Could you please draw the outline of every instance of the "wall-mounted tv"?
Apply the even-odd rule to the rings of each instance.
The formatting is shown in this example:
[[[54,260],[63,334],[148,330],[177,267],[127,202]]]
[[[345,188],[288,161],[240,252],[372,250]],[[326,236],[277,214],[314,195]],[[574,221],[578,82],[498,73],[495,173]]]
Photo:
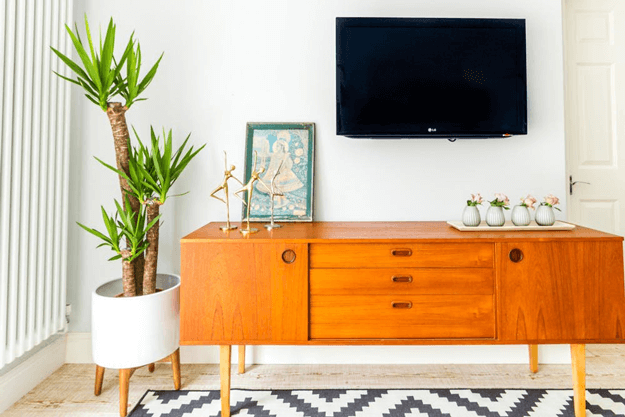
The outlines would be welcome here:
[[[336,75],[337,135],[359,138],[488,138],[527,134],[526,40],[524,19],[397,18],[336,18]]]

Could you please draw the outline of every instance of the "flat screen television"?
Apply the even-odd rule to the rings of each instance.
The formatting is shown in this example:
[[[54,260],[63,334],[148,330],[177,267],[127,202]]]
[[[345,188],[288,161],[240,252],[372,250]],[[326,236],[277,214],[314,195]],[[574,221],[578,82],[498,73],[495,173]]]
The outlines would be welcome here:
[[[527,134],[526,40],[524,19],[397,18],[336,18],[336,69],[337,135],[359,138],[485,138]]]

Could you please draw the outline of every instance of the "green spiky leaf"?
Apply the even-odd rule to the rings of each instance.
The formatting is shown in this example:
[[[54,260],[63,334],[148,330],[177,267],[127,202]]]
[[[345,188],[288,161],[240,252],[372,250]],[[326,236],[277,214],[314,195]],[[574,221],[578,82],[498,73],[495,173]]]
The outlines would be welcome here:
[[[110,18],[104,37],[100,35],[98,48],[96,49],[87,18],[85,15],[85,29],[87,44],[83,43],[76,24],[74,30],[66,25],[66,31],[71,40],[79,60],[75,61],[51,46],[52,51],[60,58],[75,75],[77,79],[73,79],[59,73],[55,73],[65,80],[81,86],[86,90],[88,99],[105,111],[114,96],[121,95],[126,101],[126,107],[130,107],[134,103],[145,99],[137,97],[142,93],[153,78],[160,62],[160,58],[144,78],[139,83],[139,77],[141,62],[141,52],[138,44],[133,38],[134,32],[130,37],[120,59],[116,59],[114,50],[115,44],[116,26]],[[130,77],[125,78],[121,76],[123,68],[127,68]],[[133,62],[128,62],[130,56]]]

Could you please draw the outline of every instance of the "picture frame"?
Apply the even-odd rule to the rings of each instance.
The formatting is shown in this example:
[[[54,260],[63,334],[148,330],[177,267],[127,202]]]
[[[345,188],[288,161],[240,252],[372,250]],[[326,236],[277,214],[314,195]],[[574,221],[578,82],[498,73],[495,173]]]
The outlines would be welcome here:
[[[313,216],[314,153],[315,133],[315,123],[247,123],[246,134],[245,167],[244,184],[250,179],[256,154],[257,158],[256,170],[265,169],[260,176],[261,181],[255,182],[251,200],[250,221],[263,222],[271,221],[271,201],[268,187],[271,187],[271,180],[275,176],[275,185],[285,196],[274,196],[274,221],[279,222],[312,222]],[[242,206],[242,219],[247,220],[246,205]],[[278,168],[281,172],[276,176]]]

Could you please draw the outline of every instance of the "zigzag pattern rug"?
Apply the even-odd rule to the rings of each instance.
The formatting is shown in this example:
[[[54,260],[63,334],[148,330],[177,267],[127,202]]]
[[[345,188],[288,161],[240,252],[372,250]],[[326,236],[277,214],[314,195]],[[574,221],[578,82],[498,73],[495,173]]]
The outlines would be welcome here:
[[[371,389],[283,390],[250,390],[232,389],[231,394],[232,416],[284,417],[574,417],[572,390],[544,389]],[[171,391],[151,391],[146,392],[129,417],[189,417],[193,416],[220,417],[220,395],[218,390],[206,391],[189,390]],[[598,416],[602,417],[625,416],[625,390],[589,389],[587,393],[587,417]]]

